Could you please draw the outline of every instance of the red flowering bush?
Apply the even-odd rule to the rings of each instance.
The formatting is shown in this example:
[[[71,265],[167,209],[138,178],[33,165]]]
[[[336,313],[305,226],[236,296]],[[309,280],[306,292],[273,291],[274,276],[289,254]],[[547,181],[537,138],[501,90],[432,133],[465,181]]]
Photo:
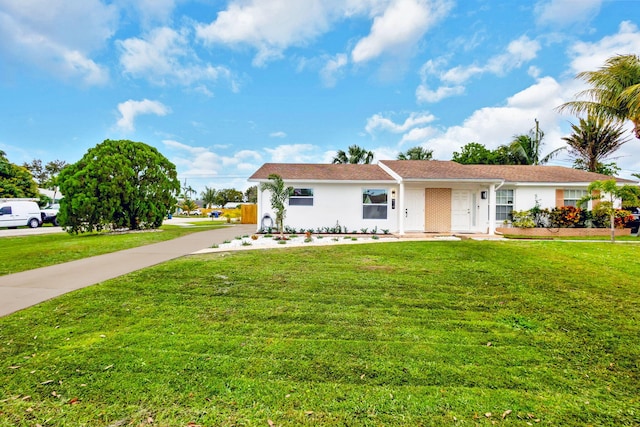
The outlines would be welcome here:
[[[550,222],[552,227],[571,228],[580,226],[583,220],[582,209],[576,207],[570,206],[563,206],[552,209],[550,213]]]

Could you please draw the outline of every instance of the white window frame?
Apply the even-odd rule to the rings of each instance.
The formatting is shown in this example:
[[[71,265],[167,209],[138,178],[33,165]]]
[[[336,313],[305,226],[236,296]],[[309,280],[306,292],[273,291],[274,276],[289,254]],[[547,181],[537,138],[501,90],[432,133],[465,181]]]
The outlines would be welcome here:
[[[389,197],[389,189],[385,188],[363,188],[361,192],[362,212],[362,216],[363,220],[384,220],[388,219]],[[384,194],[384,202],[372,202],[370,197],[367,203],[367,196],[376,196],[379,191],[380,195]],[[384,215],[379,217],[379,216],[366,212],[374,212],[379,213],[383,211],[384,209]]]
[[[289,206],[314,206],[314,188],[308,188],[296,187],[291,190],[289,197]],[[302,194],[304,193],[311,193],[309,194]]]
[[[512,213],[515,202],[515,189],[500,189],[496,191],[496,221],[511,221],[512,219],[511,213]],[[507,208],[505,209],[499,209],[501,208]]]
[[[563,206],[571,206],[579,208],[578,201],[587,195],[587,191],[580,189],[563,189]]]

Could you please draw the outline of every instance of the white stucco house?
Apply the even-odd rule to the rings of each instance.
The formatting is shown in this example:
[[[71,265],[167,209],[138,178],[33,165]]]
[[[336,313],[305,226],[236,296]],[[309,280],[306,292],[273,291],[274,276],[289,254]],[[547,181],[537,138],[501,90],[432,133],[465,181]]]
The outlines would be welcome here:
[[[401,234],[419,232],[428,233],[494,233],[497,226],[501,226],[513,210],[526,210],[534,207],[537,202],[542,209],[573,205],[586,194],[586,188],[592,181],[612,179],[610,176],[557,166],[464,165],[451,161],[384,160],[372,165],[352,164],[310,164],[266,163],[248,179],[253,183],[267,182],[269,174],[277,174],[294,189],[288,201],[285,225],[297,229],[313,229],[336,226],[336,222],[350,230],[375,229]],[[270,226],[275,218],[267,191],[258,191],[258,230]],[[619,184],[639,184],[634,181],[616,178]]]

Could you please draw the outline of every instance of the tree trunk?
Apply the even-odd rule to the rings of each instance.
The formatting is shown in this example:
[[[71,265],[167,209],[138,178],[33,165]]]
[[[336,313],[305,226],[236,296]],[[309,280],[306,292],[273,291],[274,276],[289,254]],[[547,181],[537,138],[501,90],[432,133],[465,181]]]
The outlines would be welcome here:
[[[615,212],[613,212],[610,216],[610,222],[611,238],[611,242],[614,243],[615,241]]]

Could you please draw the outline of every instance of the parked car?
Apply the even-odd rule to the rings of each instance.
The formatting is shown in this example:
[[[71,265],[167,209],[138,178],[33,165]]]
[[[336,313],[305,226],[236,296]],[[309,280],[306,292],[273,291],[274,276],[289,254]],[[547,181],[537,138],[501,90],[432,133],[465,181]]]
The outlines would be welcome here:
[[[0,227],[15,228],[21,226],[28,226],[32,228],[36,228],[42,225],[41,212],[36,202],[32,201],[13,200],[5,199],[0,205]]]
[[[633,207],[631,208],[627,208],[625,209],[629,210],[634,218],[634,220],[629,222],[626,224],[626,228],[631,228],[631,233],[634,234],[638,233],[640,228],[640,207]]]
[[[58,222],[57,217],[59,210],[59,204],[51,204],[41,210],[42,223],[51,223],[55,226],[59,226]]]
[[[219,218],[222,214],[222,211],[218,210],[214,210],[209,213],[209,217],[215,218]]]
[[[194,210],[189,212],[189,215],[202,215],[202,211],[200,209],[196,209]]]

